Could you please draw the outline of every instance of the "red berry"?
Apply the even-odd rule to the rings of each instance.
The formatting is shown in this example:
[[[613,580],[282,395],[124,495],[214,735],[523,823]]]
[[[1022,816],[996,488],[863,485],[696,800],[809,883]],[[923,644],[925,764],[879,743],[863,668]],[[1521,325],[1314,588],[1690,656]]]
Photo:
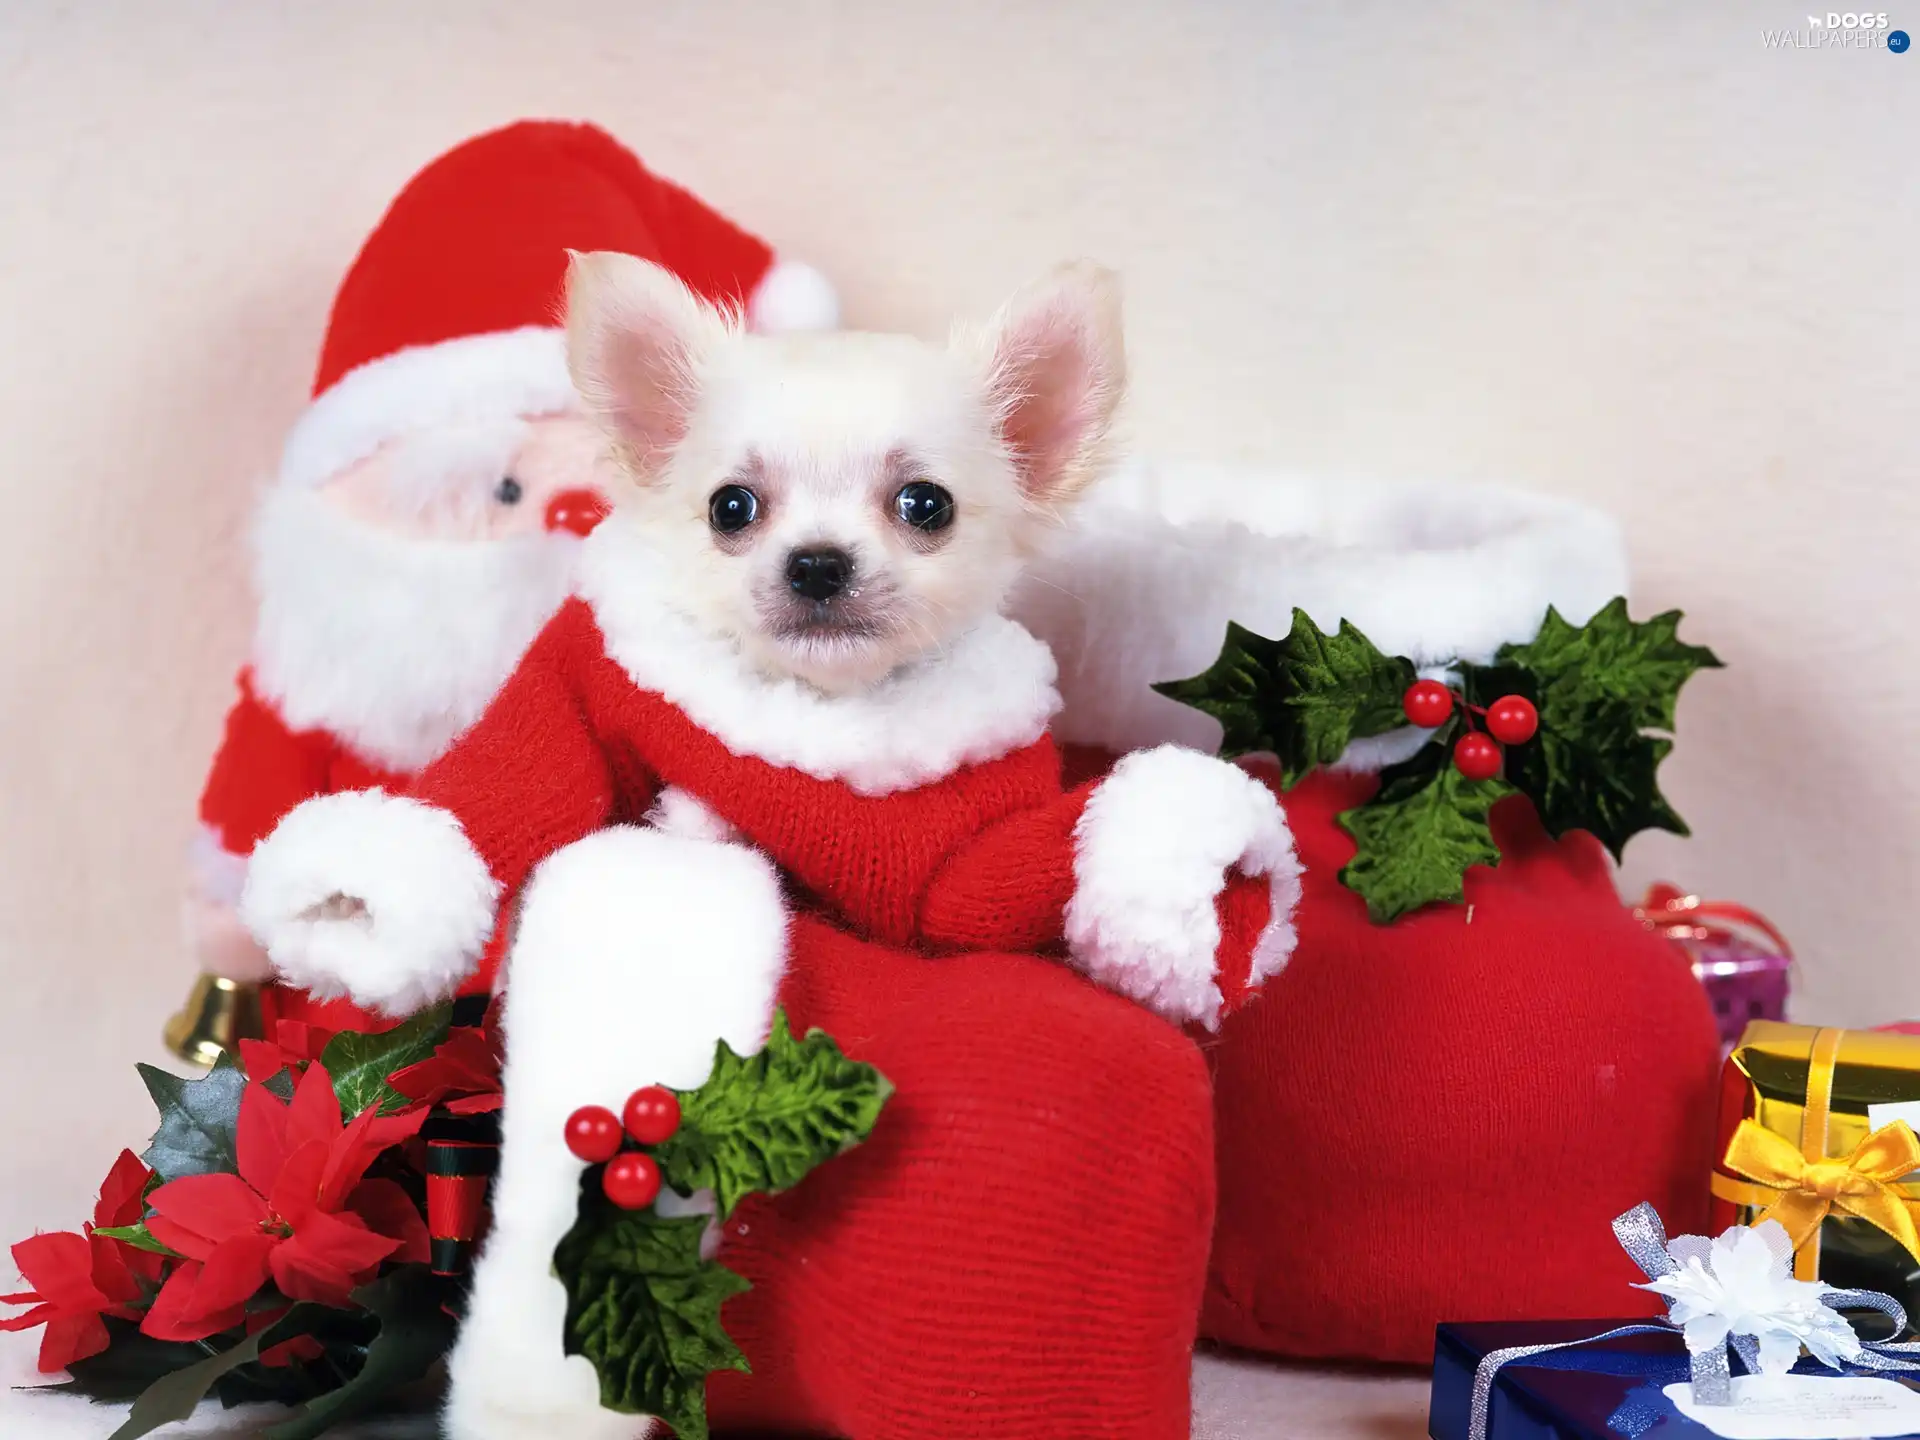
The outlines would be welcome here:
[[[1521,695],[1507,695],[1493,702],[1486,712],[1487,731],[1499,742],[1509,745],[1522,744],[1533,738],[1538,728],[1538,714],[1534,705]]]
[[[594,1164],[606,1162],[618,1153],[623,1142],[623,1133],[620,1121],[607,1107],[589,1105],[576,1110],[566,1121],[565,1138],[568,1149],[579,1159]]]
[[[1502,753],[1499,746],[1485,734],[1474,732],[1462,737],[1454,748],[1454,761],[1456,768],[1466,779],[1476,781],[1489,779],[1498,774],[1501,767]]]
[[[548,531],[566,531],[582,536],[589,534],[610,513],[606,500],[595,491],[584,489],[571,489],[558,492],[549,500],[544,519]]]
[[[643,1145],[658,1145],[670,1138],[679,1128],[681,1117],[680,1103],[673,1091],[658,1085],[651,1085],[635,1091],[626,1103],[623,1115],[625,1131]]]
[[[1408,688],[1403,698],[1403,709],[1409,721],[1416,726],[1431,729],[1443,724],[1453,710],[1453,696],[1449,689],[1439,681],[1431,679],[1420,679]]]
[[[661,1176],[657,1163],[643,1152],[629,1151],[618,1155],[608,1162],[602,1176],[603,1192],[614,1205],[627,1210],[640,1210],[653,1203],[661,1188]]]

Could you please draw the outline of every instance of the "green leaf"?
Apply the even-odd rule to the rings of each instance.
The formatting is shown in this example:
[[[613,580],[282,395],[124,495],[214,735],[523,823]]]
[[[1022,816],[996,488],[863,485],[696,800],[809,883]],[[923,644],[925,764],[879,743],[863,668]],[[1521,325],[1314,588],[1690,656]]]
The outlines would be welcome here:
[[[157,1380],[208,1357],[211,1342],[188,1343],[159,1341],[140,1333],[137,1322],[114,1316],[103,1316],[110,1340],[107,1348],[93,1356],[71,1362],[67,1368],[71,1379],[52,1388],[100,1402],[132,1401]]]
[[[399,1070],[428,1059],[449,1034],[452,1005],[444,1004],[420,1013],[387,1032],[371,1033],[344,1031],[334,1036],[323,1050],[320,1061],[332,1079],[345,1119],[350,1120],[372,1105],[379,1105],[381,1113],[392,1113],[413,1103],[388,1084],[388,1077]]]
[[[1381,789],[1371,801],[1340,814],[1337,821],[1357,842],[1356,854],[1340,873],[1341,882],[1366,900],[1371,921],[1383,924],[1433,901],[1461,901],[1465,871],[1473,864],[1497,865],[1500,856],[1487,823],[1491,806],[1513,790],[1503,780],[1469,781],[1458,773],[1445,742],[1426,745],[1411,761],[1383,772]]]
[[[161,1122],[142,1160],[167,1182],[187,1176],[217,1173],[237,1173],[235,1134],[240,1100],[247,1081],[230,1056],[223,1054],[204,1078],[190,1081],[142,1063],[136,1067],[161,1115]]]
[[[1676,634],[1683,612],[1670,610],[1638,624],[1629,618],[1624,597],[1617,597],[1582,626],[1571,625],[1550,606],[1536,638],[1524,645],[1506,645],[1498,654],[1496,664],[1524,666],[1536,679],[1543,720],[1548,706],[1569,705],[1576,709],[1623,708],[1628,721],[1638,729],[1673,730],[1677,695],[1687,680],[1701,668],[1721,668],[1722,663],[1710,649],[1681,642]]]
[[[341,1313],[323,1305],[303,1303],[295,1305],[282,1319],[228,1349],[168,1373],[147,1386],[133,1403],[128,1419],[112,1433],[110,1440],[136,1440],[167,1424],[187,1419],[224,1376],[257,1360],[262,1351],[290,1339],[307,1334],[328,1323]]]
[[[857,1145],[869,1135],[893,1088],[875,1067],[848,1059],[828,1035],[817,1029],[796,1042],[783,1011],[776,1011],[767,1044],[751,1057],[741,1057],[720,1041],[709,1078],[699,1089],[680,1095],[682,1125],[670,1139],[651,1150],[667,1183],[685,1195],[704,1188],[714,1192],[722,1218],[748,1193],[788,1190],[820,1163]]]
[[[144,1221],[132,1225],[121,1227],[101,1227],[94,1230],[94,1235],[122,1242],[136,1249],[176,1259],[184,1258],[151,1235]]]
[[[327,1430],[384,1408],[401,1389],[425,1377],[453,1345],[458,1321],[445,1310],[446,1289],[423,1265],[408,1265],[354,1291],[351,1297],[378,1321],[378,1331],[365,1345],[363,1361],[356,1372],[342,1384],[309,1401],[298,1414],[265,1430],[265,1440],[312,1440]]]
[[[1269,640],[1231,623],[1219,659],[1198,677],[1155,686],[1157,691],[1220,718],[1226,732],[1221,751],[1223,757],[1270,749],[1280,762],[1284,784],[1290,787],[1314,767],[1336,761],[1353,741],[1406,727],[1403,699],[1417,674],[1410,660],[1382,654],[1358,629],[1344,619],[1335,633],[1323,633],[1303,610],[1295,609],[1290,633],[1280,641]]]
[[[749,1363],[721,1326],[720,1307],[750,1286],[728,1268],[701,1258],[701,1242],[709,1221],[704,1215],[666,1219],[651,1210],[625,1211],[613,1206],[599,1190],[600,1168],[583,1174],[578,1220],[555,1251],[555,1269],[567,1293],[564,1352],[585,1355],[598,1372],[602,1406],[622,1413],[655,1416],[667,1423],[681,1440],[708,1440],[705,1397],[707,1375],[719,1369],[747,1372]]]
[[[1657,767],[1673,747],[1671,738],[1643,735],[1624,708],[1586,713],[1578,731],[1547,724],[1543,715],[1540,733],[1532,743],[1510,751],[1506,771],[1513,784],[1531,798],[1546,830],[1556,838],[1576,828],[1590,832],[1619,860],[1628,840],[1645,829],[1658,829],[1685,836],[1690,830],[1657,787]]]
[[[1224,732],[1221,754],[1230,756],[1273,749],[1269,716],[1277,709],[1282,698],[1279,687],[1281,645],[1230,621],[1219,656],[1205,672],[1187,679],[1157,683],[1152,687],[1156,692],[1199,710],[1220,721]]]
[[[1504,646],[1496,659],[1495,674],[1521,673],[1540,714],[1540,731],[1533,741],[1509,749],[1506,766],[1508,780],[1531,798],[1547,831],[1557,837],[1575,828],[1593,832],[1618,860],[1631,836],[1651,827],[1685,835],[1688,828],[1658,789],[1657,768],[1673,745],[1670,739],[1644,732],[1673,729],[1678,691],[1696,671],[1722,665],[1711,650],[1679,641],[1680,612],[1670,611],[1638,624],[1629,619],[1624,599],[1616,598],[1583,626],[1574,626],[1550,608],[1538,636],[1530,644]]]

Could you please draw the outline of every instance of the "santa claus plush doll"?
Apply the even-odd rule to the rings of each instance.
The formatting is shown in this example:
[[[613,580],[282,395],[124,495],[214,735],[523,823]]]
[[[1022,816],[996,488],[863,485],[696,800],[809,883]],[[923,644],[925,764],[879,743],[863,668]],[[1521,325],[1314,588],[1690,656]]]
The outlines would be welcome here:
[[[833,291],[817,271],[774,252],[687,192],[655,176],[613,138],[588,124],[523,122],[469,140],[430,163],[406,185],[359,252],[334,303],[309,405],[292,430],[254,522],[254,570],[260,608],[248,662],[202,797],[186,907],[189,938],[205,976],[168,1037],[185,1057],[209,1063],[245,1020],[218,1006],[267,976],[264,958],[233,916],[249,852],[291,808],[311,796],[406,782],[476,720],[566,592],[580,540],[602,513],[599,443],[569,383],[557,318],[568,249],[609,249],[645,256],[671,269],[702,297],[744,310],[757,329],[827,328],[836,321]],[[344,1001],[317,1007],[296,989],[269,986],[263,1019],[305,1019],[330,1029],[377,1027],[382,1018]]]

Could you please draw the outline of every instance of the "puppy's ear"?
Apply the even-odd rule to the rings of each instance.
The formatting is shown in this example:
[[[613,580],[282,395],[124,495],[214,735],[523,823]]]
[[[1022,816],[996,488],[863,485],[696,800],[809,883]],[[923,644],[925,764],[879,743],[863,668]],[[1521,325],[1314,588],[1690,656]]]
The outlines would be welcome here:
[[[729,319],[697,298],[671,272],[637,257],[615,252],[573,253],[567,277],[567,348],[571,379],[589,410],[601,419],[641,478],[650,475],[684,436],[698,392],[701,360],[730,333]]]
[[[1125,391],[1126,372],[1118,276],[1088,262],[1063,266],[1015,296],[980,333],[961,338],[984,362],[988,395],[997,412],[1002,438],[1012,456],[1023,493],[1030,504],[1043,508],[1070,499],[1098,475],[1116,406]]]

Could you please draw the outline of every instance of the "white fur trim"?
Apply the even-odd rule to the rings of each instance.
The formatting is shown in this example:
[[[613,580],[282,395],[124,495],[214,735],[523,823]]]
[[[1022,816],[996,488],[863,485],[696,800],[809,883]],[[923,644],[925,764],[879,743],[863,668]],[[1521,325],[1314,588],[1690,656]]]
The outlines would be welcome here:
[[[278,489],[263,496],[254,529],[256,585],[260,598],[252,656],[255,687],[293,730],[324,729],[366,760],[403,775],[419,770],[477,720],[568,592],[581,542],[572,536],[536,534],[480,542],[403,536],[357,520],[312,491]]]
[[[733,649],[680,613],[657,585],[662,568],[641,531],[617,512],[583,542],[578,591],[592,607],[610,655],[642,690],[658,693],[733,751],[844,784],[861,795],[883,795],[928,784],[970,764],[999,757],[1041,738],[1059,705],[1053,659],[1047,648],[1019,625],[995,615],[927,662],[905,668],[865,692],[830,697],[792,678],[769,678],[753,672]]]
[[[690,839],[725,842],[739,838],[739,832],[695,795],[679,787],[669,786],[662,790],[645,816],[645,823],[656,830]]]
[[[492,1200],[493,1227],[474,1269],[472,1292],[451,1361],[446,1433],[453,1440],[624,1440],[651,1432],[648,1422],[602,1410],[591,1365],[562,1351],[565,1292],[551,1270],[554,1247],[574,1223],[583,1164],[564,1147],[564,1119],[583,1104],[618,1108],[634,1089],[653,1083],[693,1089],[709,1076],[717,1038],[746,1055],[764,1044],[785,962],[787,916],[772,864],[751,850],[620,826],[560,850],[538,869],[526,893],[508,969],[501,1167]]]
[[[290,812],[252,854],[240,908],[242,918],[287,981],[324,999],[350,995],[357,1003],[402,1015],[445,998],[472,969],[491,937],[500,888],[452,814],[413,799],[372,790],[337,793],[305,802]],[[341,911],[340,897],[359,903],[358,911]]]
[[[1095,789],[1075,829],[1075,892],[1065,915],[1069,955],[1090,977],[1176,1021],[1217,1026],[1223,1001],[1215,976],[1221,935],[1215,903],[1231,870],[1269,878],[1273,916],[1256,945],[1251,978],[1261,980],[1281,969],[1294,947],[1293,911],[1300,895],[1300,868],[1286,821],[1272,793],[1247,773],[1212,757],[1170,745],[1125,756]]]
[[[1297,605],[1326,630],[1348,618],[1386,653],[1406,655],[1422,666],[1489,659],[1502,644],[1532,639],[1549,604],[1579,623],[1628,587],[1628,568],[1618,524],[1594,510],[1543,495],[1459,486],[1311,482],[1255,469],[1135,461],[1102,482],[1046,557],[1018,585],[1009,611],[1054,648],[1065,705],[1055,735],[1124,751],[1169,740],[1211,751],[1220,743],[1217,721],[1151,691],[1151,683],[1195,675],[1214,661],[1229,619],[1271,636],[1286,633]],[[1349,757],[1369,768],[1396,756],[1392,736]]]
[[[440,425],[555,413],[579,407],[568,373],[561,329],[530,326],[405,348],[368,362],[347,373],[313,401],[290,432],[282,454],[278,481],[287,486],[312,487],[335,475],[391,439]]]
[[[188,859],[189,884],[193,894],[211,903],[231,907],[237,905],[244,886],[247,870],[247,858],[228,849],[216,830],[203,822],[198,824],[189,842]]]
[[[835,287],[825,274],[802,261],[778,257],[754,288],[748,302],[748,322],[754,331],[765,333],[833,330],[839,324],[839,299]]]

